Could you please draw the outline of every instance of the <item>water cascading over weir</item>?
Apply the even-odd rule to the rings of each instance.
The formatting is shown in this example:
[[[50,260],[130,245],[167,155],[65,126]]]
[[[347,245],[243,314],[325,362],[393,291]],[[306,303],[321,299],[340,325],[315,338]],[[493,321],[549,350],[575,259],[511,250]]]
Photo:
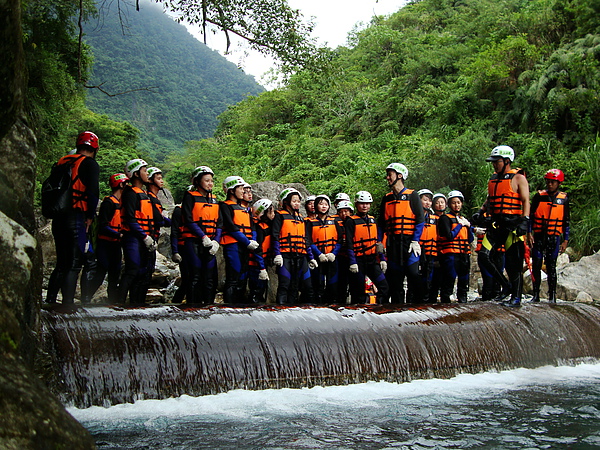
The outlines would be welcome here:
[[[137,399],[160,399],[186,394],[195,396],[223,392],[233,389],[257,389],[345,384],[377,380],[400,382],[423,378],[450,377],[458,374],[523,367],[564,364],[600,358],[600,307],[582,304],[529,304],[515,310],[490,303],[472,303],[461,305],[441,305],[391,310],[380,308],[259,308],[255,309],[162,307],[133,309],[99,307],[48,310],[43,313],[45,347],[51,360],[53,379],[48,382],[64,403],[81,407],[131,402]]]

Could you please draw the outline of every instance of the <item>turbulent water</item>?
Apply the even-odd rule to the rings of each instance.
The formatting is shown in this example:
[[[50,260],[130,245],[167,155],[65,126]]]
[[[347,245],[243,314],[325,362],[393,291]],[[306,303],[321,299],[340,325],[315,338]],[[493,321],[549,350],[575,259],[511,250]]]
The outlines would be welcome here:
[[[163,400],[146,400],[104,408],[96,407],[68,410],[93,434],[100,449],[127,449],[255,448],[268,449],[291,448],[393,448],[426,449],[500,448],[507,449],[548,448],[592,449],[600,447],[600,362],[571,366],[519,369],[473,375],[463,374],[447,380],[433,379],[402,383],[372,382],[343,386],[253,391],[237,390],[221,394],[198,397],[185,396]]]

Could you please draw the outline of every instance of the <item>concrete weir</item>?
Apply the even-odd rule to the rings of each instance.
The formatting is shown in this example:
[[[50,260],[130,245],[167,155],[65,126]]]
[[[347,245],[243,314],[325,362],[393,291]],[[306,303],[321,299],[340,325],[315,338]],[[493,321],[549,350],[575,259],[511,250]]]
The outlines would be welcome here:
[[[553,304],[528,304],[514,310],[490,302],[398,308],[369,307],[361,308],[296,307],[228,308],[188,308],[169,306],[130,309],[110,307],[58,308],[43,311],[44,340],[54,378],[48,383],[65,404],[81,407],[131,402],[137,399],[159,399],[187,394],[197,396],[237,389],[295,388],[319,385],[335,385],[378,380],[401,382],[423,378],[450,377],[460,373],[571,363],[600,357],[600,308],[593,305],[565,303]]]

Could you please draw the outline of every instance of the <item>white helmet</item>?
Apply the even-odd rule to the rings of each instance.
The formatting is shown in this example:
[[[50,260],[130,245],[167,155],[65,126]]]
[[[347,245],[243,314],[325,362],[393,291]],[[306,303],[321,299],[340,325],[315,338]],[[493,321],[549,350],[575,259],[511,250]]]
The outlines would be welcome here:
[[[243,186],[246,184],[242,177],[236,176],[228,176],[223,182],[223,189],[226,194],[230,189],[234,189],[238,186]]]
[[[153,176],[159,173],[162,173],[162,170],[156,167],[149,167],[147,170],[148,178],[151,179],[152,177]]]
[[[418,191],[418,196],[421,197],[423,195],[430,195],[432,198],[433,200],[433,192],[431,190],[427,189],[422,189]]]
[[[501,159],[509,159],[512,163],[514,160],[514,150],[510,147],[505,145],[501,145],[492,149],[490,156],[485,160],[488,162],[492,162]]]
[[[125,172],[129,179],[133,178],[133,174],[137,172],[142,168],[149,165],[142,159],[134,159],[129,161],[128,161],[126,165],[125,166]]]
[[[350,197],[348,194],[341,192],[339,193],[337,193],[334,199],[334,203],[338,201],[346,201],[350,202]]]
[[[282,203],[291,195],[293,194],[297,194],[300,198],[301,199],[302,197],[299,191],[293,188],[285,188],[280,194],[279,198]]]
[[[350,201],[346,200],[343,200],[339,202],[336,209],[339,211],[339,210],[344,209],[350,209],[353,213],[354,211],[354,207],[352,203]]]
[[[456,190],[453,190],[449,192],[448,196],[448,200],[450,200],[452,198],[456,197],[461,199],[461,202],[464,202],[464,197],[462,193],[460,191]]]
[[[432,198],[433,203],[438,198],[444,198],[442,199],[447,200],[446,196],[444,194],[440,193],[435,193]]]
[[[368,191],[360,191],[356,193],[355,198],[355,202],[360,203],[372,203],[373,199],[371,195]]]
[[[314,200],[315,200],[315,207],[317,206],[321,199],[325,199],[330,206],[331,204],[330,198],[327,195],[323,194],[319,194],[321,195],[317,195]]]
[[[408,170],[405,165],[404,165],[400,163],[392,163],[387,166],[386,171],[391,170],[393,170],[399,174],[403,176],[403,180],[407,180],[408,176]]]
[[[255,215],[259,218],[260,218],[265,211],[272,206],[273,202],[271,200],[264,198],[266,199],[260,199],[255,202],[252,206],[252,210]]]
[[[193,184],[196,178],[201,177],[206,174],[210,174],[214,176],[214,173],[210,167],[206,166],[199,166],[194,169],[191,179],[191,183]]]
[[[310,201],[314,201],[316,198],[316,196],[314,195],[311,195],[307,196],[307,197],[305,201],[307,202]]]

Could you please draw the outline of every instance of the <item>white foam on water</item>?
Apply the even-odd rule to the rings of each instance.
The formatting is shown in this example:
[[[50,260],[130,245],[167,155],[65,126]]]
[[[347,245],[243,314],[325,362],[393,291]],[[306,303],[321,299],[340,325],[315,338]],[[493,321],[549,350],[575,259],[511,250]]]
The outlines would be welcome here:
[[[381,400],[400,400],[406,403],[413,402],[423,397],[432,397],[452,399],[488,397],[501,394],[506,391],[522,389],[528,386],[554,384],[563,382],[578,383],[600,382],[600,363],[556,367],[549,366],[533,369],[521,369],[475,374],[462,374],[450,379],[417,380],[407,383],[372,382],[343,386],[318,387],[298,389],[273,389],[258,391],[236,390],[220,394],[197,397],[185,396],[161,400],[141,400],[131,404],[121,404],[109,407],[68,408],[69,412],[80,422],[115,422],[134,419],[155,420],[162,417],[179,418],[192,416],[210,419],[216,416],[243,419],[261,416],[266,412],[270,415],[300,414],[317,410],[329,410],[328,407],[355,408],[376,407]],[[554,413],[550,408],[541,411],[544,415]],[[595,410],[587,412],[597,416],[599,411]]]

